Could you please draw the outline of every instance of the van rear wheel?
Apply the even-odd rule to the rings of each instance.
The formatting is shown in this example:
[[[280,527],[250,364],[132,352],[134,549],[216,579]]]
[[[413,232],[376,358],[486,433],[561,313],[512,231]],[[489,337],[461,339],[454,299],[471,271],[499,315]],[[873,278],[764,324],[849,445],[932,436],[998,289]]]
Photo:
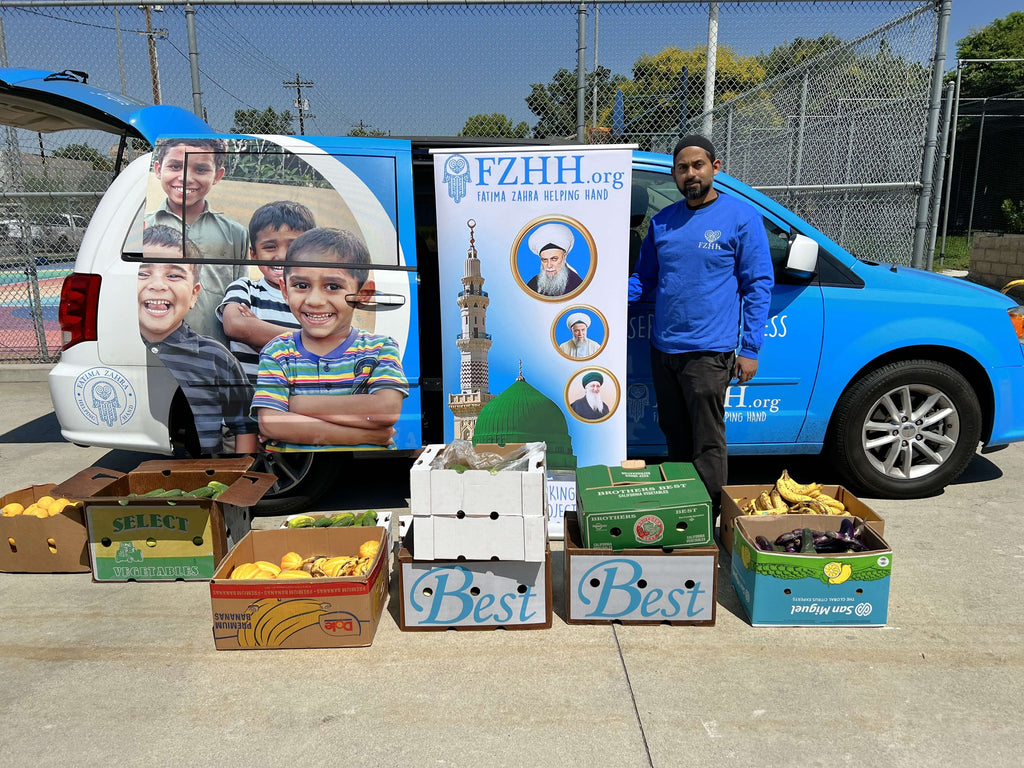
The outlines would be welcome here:
[[[916,498],[936,494],[961,474],[974,456],[980,439],[982,418],[978,399],[967,380],[951,366],[936,361],[912,360],[892,363],[869,373],[850,387],[837,407],[828,448],[832,462],[844,478],[845,483],[867,495],[886,498]]]
[[[289,514],[307,511],[328,491],[337,477],[343,455],[322,452],[284,453],[275,453],[262,451],[252,467],[253,471],[267,472],[279,478],[255,507],[254,514],[258,516],[269,516]]]

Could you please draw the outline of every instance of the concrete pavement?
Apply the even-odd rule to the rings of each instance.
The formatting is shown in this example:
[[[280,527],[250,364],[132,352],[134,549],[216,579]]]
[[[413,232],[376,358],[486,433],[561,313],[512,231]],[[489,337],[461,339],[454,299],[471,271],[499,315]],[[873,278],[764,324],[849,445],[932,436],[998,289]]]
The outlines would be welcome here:
[[[748,624],[729,581],[729,557],[721,554],[716,627],[572,626],[565,624],[561,545],[554,544],[555,619],[551,630],[420,633],[398,631],[396,583],[372,647],[343,650],[217,652],[213,646],[207,583],[94,584],[88,574],[52,575],[0,574],[0,767],[51,763],[75,766],[395,765],[490,766],[838,766],[1020,766],[1024,760],[1020,707],[1024,638],[1020,478],[1024,473],[1024,445],[976,458],[963,478],[936,498],[910,501],[867,500],[886,522],[886,536],[894,551],[888,627],[882,628],[753,628]],[[75,447],[61,441],[44,383],[0,381],[0,492],[63,479],[91,464],[128,470],[147,456]],[[405,512],[408,460],[372,461],[320,505],[326,509],[368,506]],[[784,458],[734,460],[731,483],[772,482],[784,465],[803,481],[834,482],[820,461]]]

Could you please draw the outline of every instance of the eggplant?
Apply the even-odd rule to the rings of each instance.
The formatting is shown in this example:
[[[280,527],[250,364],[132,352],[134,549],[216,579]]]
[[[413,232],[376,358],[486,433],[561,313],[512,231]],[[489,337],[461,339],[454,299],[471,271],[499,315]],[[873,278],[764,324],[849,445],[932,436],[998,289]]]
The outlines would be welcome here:
[[[847,537],[853,536],[854,532],[854,524],[852,518],[848,517],[844,517],[840,524],[839,532],[843,535]]]
[[[762,535],[755,536],[755,543],[758,549],[764,551],[773,551],[773,547],[770,541],[766,537]]]

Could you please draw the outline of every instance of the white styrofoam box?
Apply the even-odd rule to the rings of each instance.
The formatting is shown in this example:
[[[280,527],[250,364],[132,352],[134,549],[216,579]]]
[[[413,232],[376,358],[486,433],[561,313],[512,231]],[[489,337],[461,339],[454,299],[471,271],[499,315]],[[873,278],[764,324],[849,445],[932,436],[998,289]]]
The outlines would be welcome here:
[[[508,515],[486,516],[462,516],[432,515],[415,518],[415,533],[413,539],[413,555],[417,561],[448,560],[489,560],[539,562],[544,561],[547,542],[547,521],[545,517]]]
[[[454,516],[461,513],[465,516],[514,515],[526,517],[542,517],[546,515],[546,477],[545,460],[541,458],[533,462],[526,471],[500,471],[493,474],[489,471],[468,469],[462,472],[451,469],[431,469],[430,464],[445,446],[441,445],[429,445],[413,465],[410,475],[411,506],[414,517],[437,515]],[[477,452],[490,452],[509,455],[523,444],[509,444],[505,446],[489,445],[476,446]]]

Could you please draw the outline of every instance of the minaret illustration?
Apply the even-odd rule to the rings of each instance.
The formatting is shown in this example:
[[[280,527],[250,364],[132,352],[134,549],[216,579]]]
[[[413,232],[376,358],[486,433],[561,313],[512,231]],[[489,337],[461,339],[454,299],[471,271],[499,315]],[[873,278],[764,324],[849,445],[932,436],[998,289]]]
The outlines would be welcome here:
[[[486,333],[486,311],[489,301],[487,293],[481,289],[485,281],[481,274],[481,264],[475,247],[474,230],[477,222],[471,219],[466,222],[469,229],[469,243],[462,282],[463,289],[459,294],[457,303],[461,311],[461,332],[456,342],[461,354],[460,379],[461,393],[449,395],[449,406],[454,416],[454,434],[456,439],[472,440],[477,418],[483,406],[495,397],[489,391],[488,353],[492,343],[490,335]]]

